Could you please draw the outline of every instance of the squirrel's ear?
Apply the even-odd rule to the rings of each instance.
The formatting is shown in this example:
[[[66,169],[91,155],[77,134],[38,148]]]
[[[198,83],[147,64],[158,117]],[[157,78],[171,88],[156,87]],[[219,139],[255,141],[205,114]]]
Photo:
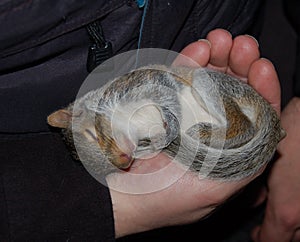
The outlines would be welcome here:
[[[61,110],[56,111],[48,116],[47,119],[48,124],[54,127],[61,128],[65,128],[69,127],[69,125],[72,121],[72,112],[68,110],[64,109],[59,109]]]

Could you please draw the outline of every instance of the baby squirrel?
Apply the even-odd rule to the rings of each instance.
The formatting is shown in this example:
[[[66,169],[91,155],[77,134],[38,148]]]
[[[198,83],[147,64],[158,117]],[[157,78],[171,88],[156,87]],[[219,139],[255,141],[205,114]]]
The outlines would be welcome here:
[[[229,75],[213,70],[205,68],[179,67],[169,67],[161,65],[154,65],[141,68],[117,78],[98,89],[89,92],[64,109],[59,110],[49,115],[47,121],[51,126],[61,128],[67,143],[72,148],[75,158],[80,159],[86,165],[92,168],[93,172],[105,175],[120,169],[127,169],[136,158],[146,158],[158,153],[163,152],[176,161],[188,167],[192,171],[200,172],[210,178],[226,180],[239,180],[254,174],[271,160],[279,141],[284,137],[285,133],[281,128],[279,118],[271,106],[253,89],[248,85]]]

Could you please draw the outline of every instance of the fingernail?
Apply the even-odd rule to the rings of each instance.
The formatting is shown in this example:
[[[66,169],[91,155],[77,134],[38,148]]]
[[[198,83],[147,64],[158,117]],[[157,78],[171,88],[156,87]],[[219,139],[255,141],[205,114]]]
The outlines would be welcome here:
[[[232,39],[232,35],[231,32],[226,29],[220,29],[223,30],[225,32],[227,32],[231,37]]]
[[[266,61],[264,62],[268,62],[273,68],[275,71],[275,67],[272,61],[271,60],[264,57],[262,57],[259,59]]]
[[[250,35],[246,34],[245,36],[252,38],[256,43],[259,48],[259,43],[257,39],[254,37]]]
[[[209,40],[205,39],[200,39],[197,41],[202,42],[206,42],[209,46],[211,49],[211,44]]]

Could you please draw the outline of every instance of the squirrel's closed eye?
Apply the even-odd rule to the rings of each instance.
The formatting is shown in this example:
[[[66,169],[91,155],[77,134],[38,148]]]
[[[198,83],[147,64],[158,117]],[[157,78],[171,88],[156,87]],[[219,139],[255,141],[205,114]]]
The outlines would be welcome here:
[[[145,138],[143,139],[138,141],[138,146],[142,147],[146,147],[150,145],[151,143],[151,139],[149,138]]]

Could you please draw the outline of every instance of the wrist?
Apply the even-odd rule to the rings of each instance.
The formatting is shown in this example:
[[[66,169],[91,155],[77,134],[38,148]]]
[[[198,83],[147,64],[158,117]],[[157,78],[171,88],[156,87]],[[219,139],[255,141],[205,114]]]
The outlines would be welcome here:
[[[118,238],[128,235],[148,230],[150,229],[143,225],[144,220],[140,217],[142,213],[138,211],[137,206],[133,205],[137,202],[136,201],[140,195],[134,195],[120,192],[110,189],[110,192],[112,201],[113,211],[115,230],[115,237]]]

